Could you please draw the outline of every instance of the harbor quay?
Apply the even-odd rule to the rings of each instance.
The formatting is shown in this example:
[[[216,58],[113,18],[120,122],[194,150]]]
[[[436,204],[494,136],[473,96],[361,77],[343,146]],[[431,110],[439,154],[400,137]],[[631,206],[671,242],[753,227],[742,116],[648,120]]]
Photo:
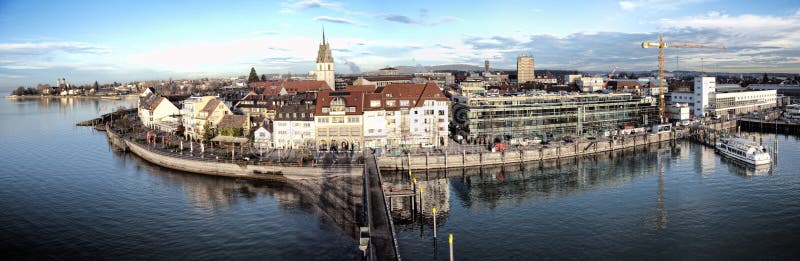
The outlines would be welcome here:
[[[380,168],[384,170],[416,170],[439,169],[471,167],[495,165],[516,164],[528,162],[562,159],[584,156],[594,154],[664,142],[673,142],[686,136],[688,132],[680,130],[669,132],[644,134],[613,138],[593,140],[582,140],[569,143],[556,143],[545,145],[526,146],[507,150],[491,152],[465,152],[452,154],[445,152],[418,154],[407,154],[403,156],[382,156],[377,158]]]

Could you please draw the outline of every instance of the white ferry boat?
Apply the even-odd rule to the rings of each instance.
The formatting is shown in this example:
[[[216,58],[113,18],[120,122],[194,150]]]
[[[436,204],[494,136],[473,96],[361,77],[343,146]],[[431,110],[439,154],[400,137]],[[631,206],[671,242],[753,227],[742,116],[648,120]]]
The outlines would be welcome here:
[[[730,138],[721,138],[719,142],[716,145],[716,150],[727,157],[735,159],[754,165],[758,165],[769,164],[771,161],[771,157],[764,147],[744,139]]]

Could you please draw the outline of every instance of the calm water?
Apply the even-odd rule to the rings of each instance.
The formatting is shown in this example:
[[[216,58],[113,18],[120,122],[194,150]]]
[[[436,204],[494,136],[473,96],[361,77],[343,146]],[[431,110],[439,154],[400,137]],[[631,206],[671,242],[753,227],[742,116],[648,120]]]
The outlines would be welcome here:
[[[464,173],[415,173],[425,191],[423,206],[428,210],[421,222],[410,214],[410,199],[392,199],[401,253],[405,260],[448,260],[447,233],[454,233],[457,260],[568,259],[794,259],[800,254],[800,140],[795,136],[780,136],[778,165],[767,168],[750,169],[720,158],[711,149],[685,141],[674,148],[653,148],[556,163],[525,165],[525,170],[492,168]],[[0,222],[0,252],[13,259],[182,259],[293,260],[358,259],[357,242],[352,238],[354,209],[322,203],[336,201],[320,195],[314,190],[344,186],[336,182],[255,182],[207,177],[165,170],[127,154],[111,151],[103,134],[84,127],[74,127],[74,123],[109,111],[130,101],[56,100],[0,101]],[[407,174],[384,173],[387,187],[408,185]],[[438,242],[433,245],[431,207],[438,207]],[[775,137],[767,135],[764,142],[770,144]]]
[[[255,182],[208,177],[166,170],[142,161],[136,157],[110,150],[104,134],[85,127],[75,127],[74,123],[108,112],[121,105],[135,105],[135,101],[104,101],[65,99],[16,101],[1,99],[0,104],[0,206],[0,250],[5,259],[71,259],[92,260],[103,259],[144,260],[157,259],[200,260],[214,259],[255,260],[327,260],[358,259],[357,243],[350,232],[355,230],[348,221],[355,210],[347,208],[334,208],[320,203],[326,199],[313,192],[317,189],[336,185],[307,182]]]
[[[712,149],[688,142],[681,142],[674,148],[640,150],[588,158],[575,162],[568,160],[559,165],[553,162],[527,166],[525,171],[513,170],[486,169],[481,173],[450,173],[444,178],[442,173],[420,172],[414,174],[424,189],[423,204],[427,212],[422,222],[415,220],[408,210],[411,200],[393,198],[401,255],[410,260],[448,259],[447,234],[454,233],[455,257],[459,260],[484,260],[539,259],[569,260],[662,259],[726,260],[741,259],[797,259],[800,253],[800,143],[797,137],[779,135],[779,156],[777,166],[756,169],[744,168],[733,162],[720,158]],[[387,187],[401,187],[408,183],[408,174],[384,173]],[[439,239],[434,245],[431,210],[434,206],[439,210],[437,217]],[[770,145],[774,136],[767,135],[764,142]]]

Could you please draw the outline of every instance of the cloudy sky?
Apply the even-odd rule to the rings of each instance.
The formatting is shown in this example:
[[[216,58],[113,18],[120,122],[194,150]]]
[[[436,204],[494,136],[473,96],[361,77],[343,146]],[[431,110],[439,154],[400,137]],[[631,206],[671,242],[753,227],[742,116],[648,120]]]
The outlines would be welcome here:
[[[53,84],[56,78],[64,77],[75,83],[101,82],[231,75],[244,75],[254,66],[259,73],[304,73],[312,69],[323,26],[333,49],[337,72],[368,71],[387,66],[465,63],[479,65],[488,58],[496,68],[514,68],[515,57],[523,52],[535,55],[537,69],[609,70],[616,65],[622,70],[647,70],[656,68],[656,50],[640,48],[641,41],[657,39],[658,33],[663,33],[669,42],[726,46],[725,50],[667,49],[667,69],[699,70],[701,57],[707,70],[734,72],[800,72],[800,1],[631,0],[627,1],[515,1],[391,1],[344,1],[322,0],[280,1],[16,1],[2,0],[0,4],[0,88],[6,90],[20,85]]]

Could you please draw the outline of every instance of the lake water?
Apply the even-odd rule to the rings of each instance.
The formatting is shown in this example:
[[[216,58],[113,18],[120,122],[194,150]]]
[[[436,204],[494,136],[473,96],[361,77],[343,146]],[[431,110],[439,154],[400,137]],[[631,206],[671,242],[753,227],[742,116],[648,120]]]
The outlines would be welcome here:
[[[800,253],[800,144],[797,136],[764,135],[764,143],[772,145],[775,138],[779,139],[777,165],[753,169],[720,157],[711,148],[687,141],[679,142],[673,149],[667,145],[574,160],[527,165],[524,170],[503,171],[495,167],[458,173],[418,172],[414,174],[423,189],[424,219],[411,215],[411,198],[392,198],[401,256],[409,260],[449,260],[448,234],[454,234],[454,254],[457,260],[515,260],[550,259],[554,260],[681,259],[708,260],[797,259]],[[398,188],[409,187],[408,173],[384,173],[385,186]],[[431,209],[437,207],[437,239],[433,239]]]
[[[392,198],[401,256],[406,260],[448,260],[447,234],[453,233],[456,260],[552,259],[556,260],[677,259],[796,259],[800,251],[800,144],[798,137],[765,135],[766,145],[776,138],[780,141],[777,165],[753,170],[719,157],[712,149],[690,142],[680,142],[673,149],[668,146],[620,152],[576,160],[527,165],[504,169],[494,167],[457,173],[415,173],[425,191],[422,205],[427,209],[422,220],[411,214],[409,198]],[[131,155],[111,150],[103,133],[73,124],[135,101],[52,99],[44,100],[0,100],[0,233],[0,250],[6,259],[111,259],[134,260],[167,259],[196,260],[226,259],[243,260],[327,260],[358,259],[357,243],[353,235],[356,208],[327,205],[333,201],[319,192],[359,183],[328,181],[322,183],[290,181],[258,182],[195,175],[162,169]],[[407,187],[409,174],[384,172],[385,186]],[[431,207],[437,207],[438,239],[433,240]],[[349,199],[354,206],[361,199]]]
[[[0,215],[0,249],[5,259],[132,260],[220,260],[338,260],[359,258],[352,221],[354,209],[333,209],[319,202],[323,199],[313,189],[332,185],[290,181],[258,182],[196,175],[163,169],[128,154],[110,150],[105,134],[88,127],[76,127],[74,123],[93,118],[121,106],[135,106],[135,100],[118,101],[78,99],[14,100],[1,99],[0,104]]]

